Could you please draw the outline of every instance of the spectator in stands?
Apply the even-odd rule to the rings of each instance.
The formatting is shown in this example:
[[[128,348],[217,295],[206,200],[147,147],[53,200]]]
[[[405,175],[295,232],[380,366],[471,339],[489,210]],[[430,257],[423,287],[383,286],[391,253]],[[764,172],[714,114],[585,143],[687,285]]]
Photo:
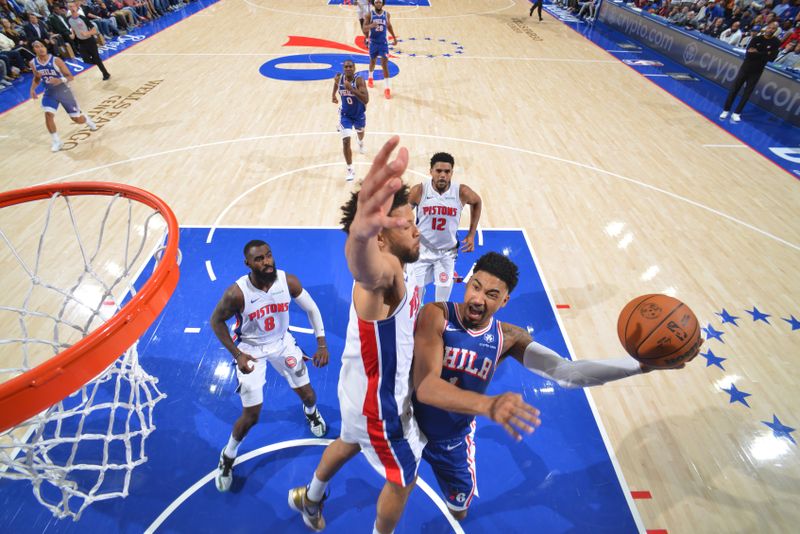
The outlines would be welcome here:
[[[789,0],[782,0],[780,4],[772,8],[772,12],[779,18],[783,18],[783,14],[789,10],[791,6]]]
[[[781,44],[781,48],[785,48],[795,43],[800,42],[800,22],[796,22],[793,32],[785,36],[784,37]]]
[[[711,23],[707,24],[702,33],[714,38],[719,38],[724,28],[723,24],[725,19],[718,17]]]
[[[8,3],[8,0],[0,0],[0,15],[1,17],[10,21],[12,25],[16,26],[21,27],[23,23],[22,18],[22,12],[17,10],[15,7]]]
[[[101,0],[96,0],[94,4],[95,6],[95,13],[102,18],[106,19],[111,18],[115,20],[117,28],[119,32],[127,32],[134,27],[134,23],[133,16],[130,12],[122,10],[117,10],[112,7],[107,5]]]
[[[116,9],[118,12],[123,11],[130,15],[134,23],[134,27],[139,26],[143,19],[140,18],[136,11],[134,7],[128,6],[121,0],[110,0],[106,3],[109,9]]]
[[[61,57],[64,53],[64,40],[57,34],[50,32],[44,22],[33,12],[28,12],[28,22],[24,26],[25,37],[27,43],[32,43],[37,40],[43,43],[48,49],[48,50]]]
[[[7,74],[6,67],[4,62],[0,61],[0,91],[4,90],[13,85],[13,81]]]
[[[742,33],[740,29],[740,23],[736,20],[730,27],[722,32],[719,37],[721,40],[734,47],[737,47],[742,36]]]
[[[26,66],[29,61],[33,58],[33,54],[29,47],[29,42],[25,34],[24,30],[19,30],[11,26],[7,19],[0,20],[2,24],[2,34],[11,40],[13,44],[12,49],[20,54]]]
[[[717,21],[716,19],[720,18],[724,19],[725,11],[720,2],[711,1],[707,9],[707,19],[711,22]]]
[[[4,34],[6,33],[0,33],[0,61],[3,61],[5,65],[7,73],[11,73],[11,77],[18,77],[20,73],[29,70],[19,51],[14,48],[14,41]]]
[[[746,103],[754,89],[764,69],[769,61],[775,60],[780,49],[780,41],[774,36],[778,29],[778,22],[772,22],[766,28],[762,34],[753,37],[748,45],[744,60],[732,85],[720,116],[720,120],[725,120],[728,116],[737,93],[744,87],[744,92],[731,118],[733,122],[740,122],[740,115]]]
[[[775,62],[775,65],[785,68],[800,69],[800,42],[796,42],[793,46],[785,48],[781,54]]]
[[[18,2],[28,14],[32,13],[36,13],[43,20],[49,16],[50,12],[50,8],[46,0],[23,0]]]
[[[72,52],[76,47],[74,41],[74,35],[67,21],[67,13],[65,7],[60,4],[55,4],[52,9],[50,17],[48,19],[48,25],[52,32],[61,36],[65,43],[65,46],[69,46]],[[72,53],[70,57],[74,57],[74,53]]]
[[[104,9],[100,9],[97,4],[91,6],[85,5],[84,8],[85,14],[92,22],[107,40],[120,35],[116,19]]]

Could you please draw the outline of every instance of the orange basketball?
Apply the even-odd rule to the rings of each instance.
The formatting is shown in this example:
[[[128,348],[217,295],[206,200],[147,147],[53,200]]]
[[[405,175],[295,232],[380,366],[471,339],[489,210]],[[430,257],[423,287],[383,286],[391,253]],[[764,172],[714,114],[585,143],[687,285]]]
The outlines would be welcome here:
[[[649,294],[635,298],[624,307],[618,319],[618,336],[625,349],[632,357],[649,366],[661,368],[670,368],[679,366],[695,352],[701,340],[701,333],[697,318],[687,305],[672,297],[659,294]]]

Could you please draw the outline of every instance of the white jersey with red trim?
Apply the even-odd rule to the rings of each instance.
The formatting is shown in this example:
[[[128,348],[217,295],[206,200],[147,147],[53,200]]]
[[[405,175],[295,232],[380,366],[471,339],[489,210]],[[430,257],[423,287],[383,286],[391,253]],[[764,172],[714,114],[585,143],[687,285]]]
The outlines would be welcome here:
[[[294,344],[294,337],[288,332],[289,324],[289,305],[292,299],[286,279],[286,272],[277,269],[277,279],[266,292],[255,287],[249,279],[249,275],[244,275],[235,282],[242,291],[244,299],[244,309],[236,315],[236,323],[233,329],[233,341],[237,344],[241,342],[256,346],[274,345],[276,351],[282,349],[287,343]]]
[[[401,303],[390,317],[375,321],[368,321],[359,318],[351,301],[346,338],[338,387],[341,409],[361,414],[372,420],[395,420],[404,414],[411,414],[411,366],[413,354],[413,337],[415,320],[420,307],[419,291],[414,276],[405,275],[405,295]]]
[[[421,199],[417,209],[417,226],[419,230],[421,244],[428,249],[445,249],[457,247],[457,233],[463,205],[460,199],[460,186],[458,182],[452,181],[448,190],[441,194],[432,186],[432,180],[428,180],[422,183]]]

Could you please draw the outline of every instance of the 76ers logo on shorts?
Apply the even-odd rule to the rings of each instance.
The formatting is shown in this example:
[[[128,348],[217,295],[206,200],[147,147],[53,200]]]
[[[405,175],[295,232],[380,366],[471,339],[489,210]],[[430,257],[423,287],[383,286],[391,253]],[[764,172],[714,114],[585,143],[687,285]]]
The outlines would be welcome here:
[[[449,277],[448,273],[446,272],[442,272],[441,274],[440,272],[439,278],[440,282],[445,283],[448,281]]]
[[[290,369],[293,369],[297,364],[297,360],[294,356],[290,356],[285,359],[286,366]]]

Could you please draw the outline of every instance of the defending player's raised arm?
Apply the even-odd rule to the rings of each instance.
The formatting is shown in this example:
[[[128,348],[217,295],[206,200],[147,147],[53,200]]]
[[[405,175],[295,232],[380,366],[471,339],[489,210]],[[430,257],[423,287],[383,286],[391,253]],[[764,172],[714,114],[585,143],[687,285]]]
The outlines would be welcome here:
[[[71,83],[74,79],[73,75],[65,63],[61,58],[55,57],[54,60],[55,65],[66,79]]]
[[[474,240],[481,214],[482,208],[482,199],[478,194],[467,185],[461,184],[459,190],[459,194],[462,204],[470,206],[470,226],[461,249],[462,252],[470,252],[474,250]]]
[[[339,103],[337,98],[338,88],[339,82],[342,75],[341,73],[337,73],[334,78],[333,84],[332,95],[332,103],[337,104]]]
[[[291,296],[298,305],[307,315],[316,337],[317,343],[317,350],[313,357],[313,362],[316,367],[322,367],[328,364],[329,356],[323,322],[319,309],[312,297],[302,286],[298,278],[288,273],[286,276],[287,283]]]
[[[513,437],[519,441],[522,433],[531,433],[540,422],[538,418],[539,411],[525,402],[519,394],[507,393],[492,397],[460,388],[442,379],[441,374],[444,349],[442,334],[445,327],[445,308],[439,303],[429,303],[422,308],[417,320],[414,338],[414,354],[412,377],[416,397],[419,402],[447,411],[471,415],[483,415],[500,424]]]
[[[216,306],[210,320],[211,326],[216,336],[225,348],[229,351],[236,361],[237,365],[242,372],[246,374],[251,372],[252,368],[249,362],[256,360],[249,355],[239,350],[234,343],[231,337],[226,323],[235,313],[240,312],[244,309],[244,297],[242,291],[236,283],[228,287],[220,300]]]
[[[399,145],[399,137],[393,136],[378,152],[369,171],[364,179],[358,195],[356,212],[349,228],[345,248],[345,254],[349,268],[355,281],[364,289],[370,291],[393,286],[401,266],[395,255],[382,253],[379,247],[377,236],[383,229],[406,228],[410,223],[402,217],[393,217],[389,215],[394,195],[402,186],[401,177],[408,164],[408,149],[400,148],[397,158],[389,162],[392,151]]]
[[[517,326],[502,322],[504,341],[503,357],[510,355],[530,371],[555,381],[563,388],[579,388],[599,385],[642,373],[644,369],[637,361],[630,357],[600,360],[582,360],[574,361],[563,358],[554,351],[533,340],[528,332]]]

